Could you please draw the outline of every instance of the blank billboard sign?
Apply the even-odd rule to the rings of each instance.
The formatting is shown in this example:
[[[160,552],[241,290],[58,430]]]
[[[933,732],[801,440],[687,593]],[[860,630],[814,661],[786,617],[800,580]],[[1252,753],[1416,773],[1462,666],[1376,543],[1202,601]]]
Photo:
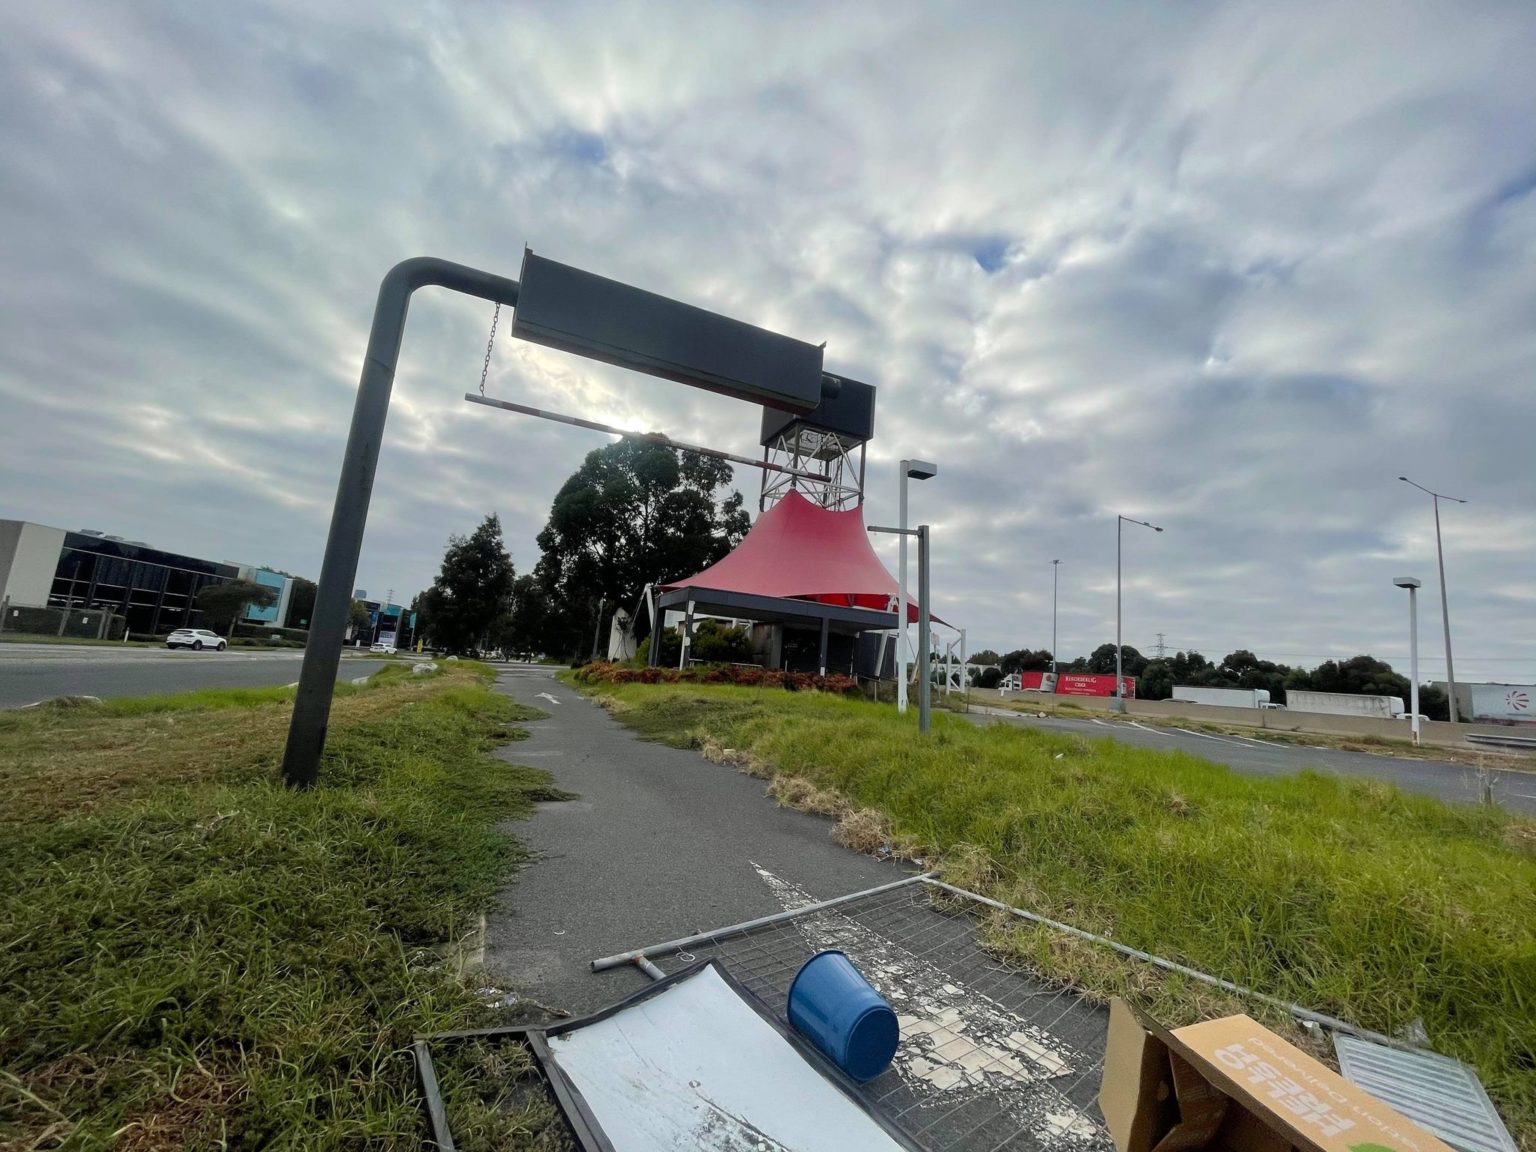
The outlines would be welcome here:
[[[822,398],[822,348],[540,257],[526,250],[512,329],[519,338],[715,392],[791,412],[809,412]]]

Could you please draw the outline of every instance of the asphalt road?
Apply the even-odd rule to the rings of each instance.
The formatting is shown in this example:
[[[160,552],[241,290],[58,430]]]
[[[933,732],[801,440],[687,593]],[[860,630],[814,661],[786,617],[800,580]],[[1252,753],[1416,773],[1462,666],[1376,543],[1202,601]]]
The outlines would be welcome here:
[[[229,650],[223,653],[113,646],[84,646],[8,643],[0,645],[0,708],[14,708],[62,695],[88,695],[106,698],[189,691],[204,688],[274,686],[297,681],[303,653],[295,649],[276,652]],[[338,680],[369,675],[383,665],[378,659],[344,657]]]
[[[1219,736],[1136,721],[1040,717],[973,704],[968,718],[976,724],[1014,723],[1074,733],[1086,737],[1109,738],[1131,745],[1158,750],[1178,750],[1225,765],[1242,774],[1256,776],[1288,776],[1307,769],[1327,775],[1362,777],[1390,782],[1406,790],[1454,803],[1477,802],[1479,792],[1475,770],[1463,764],[1375,755],[1328,748],[1300,746],[1244,736]],[[1497,771],[1494,792],[1497,802],[1510,811],[1536,814],[1536,773]]]

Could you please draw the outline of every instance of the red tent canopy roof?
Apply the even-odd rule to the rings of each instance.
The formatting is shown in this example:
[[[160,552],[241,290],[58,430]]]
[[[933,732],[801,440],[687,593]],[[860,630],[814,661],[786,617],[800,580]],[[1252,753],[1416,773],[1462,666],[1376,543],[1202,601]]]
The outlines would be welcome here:
[[[792,490],[761,515],[737,548],[717,563],[691,577],[666,584],[665,590],[692,587],[773,597],[803,599],[844,606],[895,612],[898,584],[879,560],[869,541],[861,509],[834,511],[815,504]],[[909,602],[909,620],[916,620],[916,605]]]

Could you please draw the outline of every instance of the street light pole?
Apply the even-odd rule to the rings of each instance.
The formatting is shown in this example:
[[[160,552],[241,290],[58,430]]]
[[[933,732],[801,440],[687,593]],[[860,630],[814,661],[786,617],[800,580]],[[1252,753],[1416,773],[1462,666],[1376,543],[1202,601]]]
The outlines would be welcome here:
[[[1053,572],[1053,595],[1051,667],[1051,672],[1054,677],[1057,673],[1057,601],[1059,566],[1060,560],[1055,558],[1052,562]]]
[[[897,706],[899,714],[906,714],[908,702],[908,682],[906,657],[908,633],[907,608],[907,537],[910,533],[907,528],[908,506],[908,478],[924,480],[937,474],[937,466],[926,461],[901,459],[900,467],[898,570],[898,583]]]
[[[1150,528],[1159,533],[1164,529],[1145,521],[1137,520],[1120,515],[1117,519],[1117,581],[1116,604],[1116,681],[1111,710],[1123,714],[1126,710],[1123,693],[1124,688],[1122,630],[1122,551],[1123,523],[1128,522]]]
[[[1444,637],[1447,671],[1447,693],[1449,701],[1449,720],[1453,723],[1458,722],[1459,718],[1452,654],[1451,636],[1449,627],[1448,604],[1438,503],[1441,498],[1465,505],[1468,501],[1434,492],[1404,476],[1398,476],[1399,480],[1407,483],[1432,497],[1433,502]]]
[[[1414,577],[1398,577],[1393,580],[1395,586],[1407,589],[1409,596],[1410,618],[1410,708],[1412,740],[1415,745],[1420,743],[1420,717],[1416,593],[1422,582]]]

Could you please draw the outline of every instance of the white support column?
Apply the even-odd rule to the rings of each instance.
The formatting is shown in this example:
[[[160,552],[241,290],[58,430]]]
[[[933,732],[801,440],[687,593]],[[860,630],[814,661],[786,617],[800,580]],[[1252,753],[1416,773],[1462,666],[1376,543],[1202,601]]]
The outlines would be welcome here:
[[[691,641],[694,624],[694,614],[695,602],[690,599],[686,604],[684,627],[680,645],[679,670],[686,668],[691,649]]]

